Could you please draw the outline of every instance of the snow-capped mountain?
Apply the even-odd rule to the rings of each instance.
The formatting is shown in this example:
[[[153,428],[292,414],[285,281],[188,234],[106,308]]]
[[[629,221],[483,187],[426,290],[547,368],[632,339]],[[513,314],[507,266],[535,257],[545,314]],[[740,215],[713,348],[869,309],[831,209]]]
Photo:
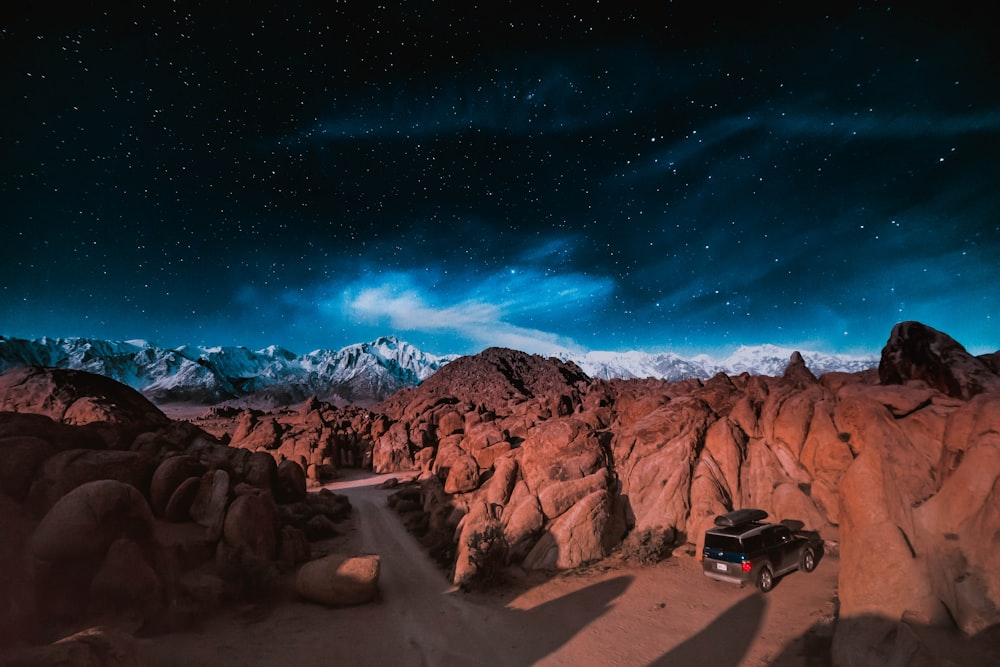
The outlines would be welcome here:
[[[80,338],[44,338],[28,340],[0,336],[0,372],[14,366],[35,365],[77,369],[104,375],[135,388],[152,400],[162,403],[187,401],[208,404],[254,395],[257,403],[288,404],[313,396],[326,400],[339,399],[356,402],[377,401],[404,387],[414,386],[455,357],[430,355],[394,337],[384,337],[372,342],[352,345],[339,350],[317,350],[301,356],[275,345],[255,352],[244,347],[198,347],[162,348],[145,341],[109,341]]]
[[[741,346],[727,357],[719,359],[704,355],[687,358],[673,353],[613,352],[594,351],[582,354],[564,353],[556,356],[565,361],[572,361],[591,377],[608,379],[615,378],[625,379],[653,377],[674,381],[690,378],[708,379],[721,372],[730,375],[738,375],[744,372],[754,375],[780,376],[784,373],[791,356],[796,350],[770,345]],[[807,366],[816,376],[835,371],[856,372],[878,367],[879,355],[862,356],[838,355],[809,351],[800,351]]]
[[[277,345],[254,351],[244,347],[195,347],[163,348],[142,340],[110,341],[81,338],[44,338],[29,340],[0,336],[0,372],[19,365],[37,365],[77,369],[104,375],[135,388],[158,403],[184,402],[211,404],[237,399],[265,406],[290,405],[314,395],[324,400],[370,403],[383,399],[401,388],[416,386],[458,355],[434,356],[392,336],[335,350],[317,350],[300,356]],[[688,358],[672,353],[618,352],[594,351],[582,354],[561,353],[556,356],[564,361],[572,361],[593,378],[658,378],[673,381],[689,378],[707,379],[720,372],[732,375],[743,373],[777,376],[783,374],[794,350],[770,345],[740,347],[726,358],[718,359],[703,355]],[[857,372],[878,366],[878,356],[844,356],[805,351],[800,353],[811,371],[818,376],[831,371]]]

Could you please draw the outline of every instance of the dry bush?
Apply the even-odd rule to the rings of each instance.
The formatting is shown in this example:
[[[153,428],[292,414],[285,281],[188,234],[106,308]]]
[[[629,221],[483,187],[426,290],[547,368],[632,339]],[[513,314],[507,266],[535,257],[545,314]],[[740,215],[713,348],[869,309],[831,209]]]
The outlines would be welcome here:
[[[656,563],[670,556],[673,550],[676,534],[673,528],[656,527],[631,532],[622,543],[621,550],[622,556],[627,560],[637,562],[643,565],[648,565]]]

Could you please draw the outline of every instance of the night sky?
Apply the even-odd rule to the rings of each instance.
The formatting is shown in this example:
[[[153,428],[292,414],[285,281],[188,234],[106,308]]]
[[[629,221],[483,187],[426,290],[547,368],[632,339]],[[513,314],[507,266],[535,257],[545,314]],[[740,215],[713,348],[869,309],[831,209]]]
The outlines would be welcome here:
[[[895,322],[915,319],[947,332],[976,353],[1000,349],[1000,51],[992,20],[949,3],[468,2],[150,2],[7,3],[0,11],[0,231],[0,334],[19,337],[68,336],[150,340],[162,345],[281,345],[297,352],[340,347],[393,333],[431,353],[472,353],[495,344],[543,354],[558,348],[723,353],[741,344],[769,343],[830,352],[878,354]]]

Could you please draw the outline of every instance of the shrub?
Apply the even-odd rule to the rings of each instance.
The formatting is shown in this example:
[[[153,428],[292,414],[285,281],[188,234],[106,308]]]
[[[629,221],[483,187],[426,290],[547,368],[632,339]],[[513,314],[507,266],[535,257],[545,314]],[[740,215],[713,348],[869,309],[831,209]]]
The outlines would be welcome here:
[[[505,566],[507,549],[502,527],[496,523],[491,523],[482,530],[472,534],[469,539],[468,557],[471,565],[472,575],[462,582],[463,586],[472,589],[487,589],[503,583],[503,574]]]
[[[648,565],[656,563],[670,556],[672,552],[676,535],[673,528],[656,527],[631,532],[622,543],[622,555],[626,560],[638,562],[643,565]]]

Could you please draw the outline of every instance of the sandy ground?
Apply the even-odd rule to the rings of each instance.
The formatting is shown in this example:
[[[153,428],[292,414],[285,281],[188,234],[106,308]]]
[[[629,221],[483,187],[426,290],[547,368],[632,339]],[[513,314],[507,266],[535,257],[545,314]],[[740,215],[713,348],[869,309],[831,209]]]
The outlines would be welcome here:
[[[380,600],[353,608],[329,608],[299,600],[292,590],[278,603],[218,611],[196,632],[176,633],[140,641],[147,663],[157,667],[283,665],[387,665],[410,666],[491,665],[676,665],[703,664],[723,667],[742,665],[823,665],[834,611],[838,563],[827,556],[812,574],[796,572],[783,578],[767,596],[702,576],[700,563],[682,551],[654,566],[634,568],[613,557],[577,571],[548,576],[522,574],[495,591],[474,594],[454,590],[442,571],[434,565],[385,502],[390,491],[374,488],[380,477],[341,480],[327,486],[349,496],[355,511],[344,536],[328,548],[350,553],[381,554]]]

